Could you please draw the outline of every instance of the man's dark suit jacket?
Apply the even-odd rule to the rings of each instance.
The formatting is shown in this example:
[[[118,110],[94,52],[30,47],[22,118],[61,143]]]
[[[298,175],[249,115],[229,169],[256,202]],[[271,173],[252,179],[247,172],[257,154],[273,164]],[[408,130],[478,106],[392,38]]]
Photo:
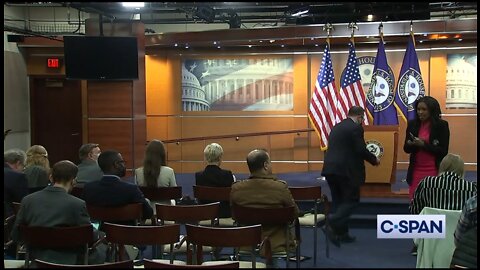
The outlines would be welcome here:
[[[17,242],[21,239],[18,230],[18,224],[24,224],[30,226],[55,227],[60,226],[74,226],[90,224],[90,219],[84,201],[68,194],[63,188],[51,186],[48,186],[44,189],[26,196],[22,201],[20,209],[17,215],[14,227],[12,233],[12,238]],[[78,251],[64,250],[56,250],[34,249],[32,252],[32,257],[51,262],[65,264],[76,264],[82,261],[82,253]],[[96,239],[92,236],[92,242]]]
[[[138,186],[123,182],[119,177],[112,175],[104,175],[100,181],[95,181],[84,184],[84,198],[87,204],[98,206],[121,206],[133,203],[143,203],[143,218],[146,219],[151,218],[153,214],[153,210],[150,205],[145,199],[143,193],[139,190]]]
[[[230,187],[234,181],[232,172],[230,170],[226,170],[222,169],[218,166],[214,165],[207,165],[203,171],[195,173],[195,177],[196,185],[200,186],[221,187]],[[220,202],[220,210],[219,217],[224,218],[231,217],[230,202]],[[213,201],[204,201],[204,200],[199,203],[210,203]]]
[[[10,168],[8,164],[4,162],[4,218],[5,218],[13,214],[12,202],[20,202],[29,193],[28,186],[28,181],[25,174],[14,170]]]
[[[433,122],[432,121],[430,134],[429,139],[429,143],[426,143],[422,150],[432,153],[435,157],[435,163],[437,170],[443,158],[448,154],[449,144],[449,139],[450,135],[448,122],[439,118],[439,121]],[[409,134],[412,133],[416,137],[418,137],[420,126],[420,121],[416,120],[412,120],[408,122],[406,131],[406,135],[404,143],[404,151],[410,154],[408,171],[406,180],[409,185],[412,181],[413,170],[415,164],[416,154],[420,149],[417,147],[412,145],[408,145],[407,142],[410,138]]]
[[[360,185],[365,182],[365,167],[364,160],[368,161],[369,163],[374,164],[376,160],[376,156],[368,151],[364,139],[364,131],[362,126],[355,123],[351,118],[347,118],[334,126],[329,136],[328,145],[328,149],[325,155],[324,164],[322,172],[322,176],[335,175],[343,176],[349,178],[351,184]]]

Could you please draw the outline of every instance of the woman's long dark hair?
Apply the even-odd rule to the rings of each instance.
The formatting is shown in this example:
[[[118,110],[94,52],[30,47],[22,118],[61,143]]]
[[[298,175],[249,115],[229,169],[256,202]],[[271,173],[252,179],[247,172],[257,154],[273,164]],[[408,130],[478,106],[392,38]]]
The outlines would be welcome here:
[[[157,180],[160,174],[161,166],[166,166],[166,154],[165,150],[164,145],[161,141],[157,140],[153,140],[149,142],[146,148],[144,161],[143,164],[143,169],[144,179],[147,186],[152,187],[157,187]]]
[[[429,112],[432,124],[438,122],[440,118],[441,120],[441,111],[439,103],[436,99],[430,96],[424,96],[417,100],[415,106],[415,112],[416,110],[415,118],[418,125],[420,125],[420,120],[418,117],[417,108],[418,110],[418,104],[421,102],[425,103]]]

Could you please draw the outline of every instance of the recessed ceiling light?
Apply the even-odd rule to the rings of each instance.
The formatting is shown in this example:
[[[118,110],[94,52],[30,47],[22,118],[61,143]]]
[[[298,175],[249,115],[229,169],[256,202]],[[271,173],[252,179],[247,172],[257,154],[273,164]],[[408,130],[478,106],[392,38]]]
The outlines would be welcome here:
[[[460,42],[464,39],[461,38],[459,38],[458,41]]]
[[[215,45],[218,43],[215,41],[212,43]]]
[[[130,7],[137,8],[144,7],[145,5],[145,3],[143,2],[122,2],[122,5],[125,7]]]
[[[252,48],[252,45],[248,45],[249,48]]]
[[[423,40],[419,40],[419,43],[423,43]]]
[[[176,43],[173,45],[176,47],[179,45]]]
[[[368,21],[372,21],[373,19],[373,14],[368,14],[367,19]]]
[[[281,47],[285,47],[284,43],[283,45],[282,43]]]
[[[427,34],[423,34],[424,37],[425,35],[425,37],[429,35]]]
[[[314,40],[313,36],[312,38],[309,39]]]
[[[275,42],[275,40],[270,40],[270,44],[271,43]]]
[[[220,47],[222,46],[217,46],[218,49],[222,48]]]
[[[187,45],[185,45],[185,48],[188,49],[190,47]]]
[[[258,41],[261,43],[264,41],[262,40]]]
[[[316,44],[314,45],[317,47],[320,45]]]

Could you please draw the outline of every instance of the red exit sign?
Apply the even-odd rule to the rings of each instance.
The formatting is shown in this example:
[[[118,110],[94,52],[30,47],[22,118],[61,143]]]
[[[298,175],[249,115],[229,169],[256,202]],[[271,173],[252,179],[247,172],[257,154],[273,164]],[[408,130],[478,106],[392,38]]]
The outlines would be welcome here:
[[[56,69],[60,68],[60,59],[58,58],[48,58],[47,61],[47,67],[50,68]]]

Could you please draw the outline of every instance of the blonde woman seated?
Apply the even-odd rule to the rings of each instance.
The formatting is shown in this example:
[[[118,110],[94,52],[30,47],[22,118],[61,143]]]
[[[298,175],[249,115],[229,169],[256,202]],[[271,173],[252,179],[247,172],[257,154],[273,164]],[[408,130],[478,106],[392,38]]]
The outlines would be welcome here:
[[[230,170],[227,170],[220,168],[222,161],[223,152],[223,148],[217,143],[210,143],[204,150],[204,155],[207,165],[203,171],[197,172],[195,174],[195,180],[196,185],[200,186],[221,187],[230,187],[235,180],[235,177]],[[230,202],[220,202],[220,210],[219,217],[224,218],[232,217],[231,216]],[[201,201],[201,203],[209,203],[212,201]]]
[[[50,170],[50,166],[48,158],[48,152],[43,146],[39,145],[32,145],[26,152],[27,157],[26,160],[24,172],[27,178],[28,182],[29,194],[44,188],[50,184],[49,176]]]
[[[144,160],[143,167],[137,168],[135,171],[135,181],[138,186],[149,187],[172,187],[177,186],[175,177],[174,170],[166,165],[166,153],[164,145],[161,141],[157,140],[152,140],[146,147]],[[156,202],[152,201],[151,204],[155,212],[155,203],[167,204],[171,204],[171,201],[160,201]]]

